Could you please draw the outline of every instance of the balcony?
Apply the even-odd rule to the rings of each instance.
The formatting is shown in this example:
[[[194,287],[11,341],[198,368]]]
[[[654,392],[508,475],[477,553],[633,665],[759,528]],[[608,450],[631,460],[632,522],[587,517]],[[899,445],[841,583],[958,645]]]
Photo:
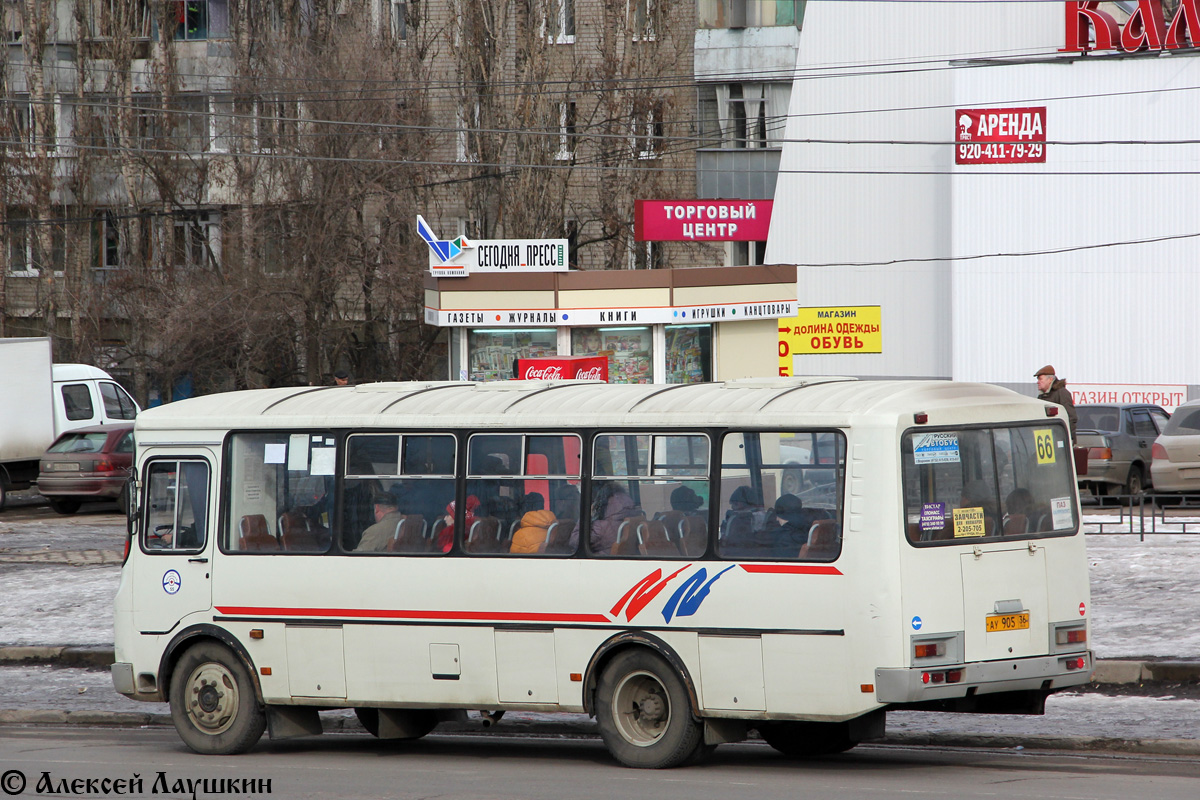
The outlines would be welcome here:
[[[697,0],[697,27],[701,29],[732,29],[787,26],[801,28],[806,0]]]

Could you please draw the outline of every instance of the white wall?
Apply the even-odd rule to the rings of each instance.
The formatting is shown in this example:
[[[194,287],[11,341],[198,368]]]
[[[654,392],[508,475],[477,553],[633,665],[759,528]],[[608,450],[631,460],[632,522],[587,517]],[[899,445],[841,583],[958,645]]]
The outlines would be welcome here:
[[[1200,275],[1195,268],[1199,237],[1149,244],[1095,248],[1043,256],[956,261],[953,271],[954,377],[966,380],[1029,382],[1036,368],[1051,362],[1069,382],[1200,384]],[[1163,171],[1196,171],[1200,162],[1200,145],[1049,145],[1045,165],[958,167],[953,186],[953,249],[956,256],[1057,249],[1200,233],[1200,175],[1163,175]],[[1200,87],[1200,56],[1174,56],[1130,59],[1090,59],[1073,63],[961,71],[955,97],[964,104],[980,104],[995,98],[1030,98],[1047,107],[1047,138],[1053,142],[1191,140],[1200,139],[1200,90],[1170,91],[1182,87]]]
[[[1197,240],[1094,250],[1033,258],[960,260],[982,254],[1044,250],[1200,231],[1200,177],[1154,175],[1160,169],[1195,169],[1200,151],[1193,146],[1049,145],[1046,165],[954,167],[954,108],[1046,105],[1049,140],[1198,138],[1200,115],[1194,92],[1153,92],[1114,98],[1113,92],[1200,85],[1200,59],[1185,56],[1064,62],[1056,53],[1065,40],[1062,3],[955,3],[824,2],[807,7],[767,257],[768,263],[797,263],[800,305],[882,305],[884,354],[802,357],[795,374],[952,376],[958,379],[1032,384],[1032,371],[1049,361],[1073,382],[1200,383],[1198,302],[1200,282],[1190,267]],[[1051,64],[980,66],[970,59],[1051,58]],[[1053,175],[1049,172],[1148,170],[1146,176]],[[818,144],[813,139],[885,142],[874,144]],[[1103,95],[1088,99],[1054,99],[1086,94]],[[928,260],[887,265],[897,259]]]

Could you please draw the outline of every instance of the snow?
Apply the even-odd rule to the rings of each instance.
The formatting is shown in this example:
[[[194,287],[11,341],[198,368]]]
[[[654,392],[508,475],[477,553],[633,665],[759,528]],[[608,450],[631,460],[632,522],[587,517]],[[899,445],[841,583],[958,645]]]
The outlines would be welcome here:
[[[112,606],[120,576],[120,568],[116,566],[95,566],[83,567],[38,565],[0,571],[3,589],[0,599],[0,645],[111,645],[113,641],[113,621]]]
[[[1188,517],[1190,534],[1147,533],[1143,542],[1138,535],[1087,535],[1086,540],[1091,579],[1091,644],[1098,658],[1200,659],[1200,625],[1194,624],[1200,609],[1200,518]],[[0,579],[4,594],[0,598],[0,645],[112,645],[112,603],[119,579],[119,567],[4,563],[0,557]],[[52,523],[7,523],[0,531],[0,554],[31,551],[35,541],[44,549],[48,538],[61,547],[61,540]],[[74,546],[119,547],[122,532],[119,518],[112,516],[111,531],[92,520],[86,529],[75,531]],[[1118,515],[1085,515],[1089,530],[1118,521]]]

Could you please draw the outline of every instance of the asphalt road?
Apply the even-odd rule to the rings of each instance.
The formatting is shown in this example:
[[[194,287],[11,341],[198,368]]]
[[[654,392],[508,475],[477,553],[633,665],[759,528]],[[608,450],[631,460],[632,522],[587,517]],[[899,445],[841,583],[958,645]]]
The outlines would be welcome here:
[[[615,764],[598,741],[560,738],[436,735],[404,744],[379,742],[365,735],[327,734],[321,739],[262,743],[245,756],[202,757],[185,750],[172,730],[140,730],[8,727],[0,729],[0,788],[12,796],[33,796],[47,772],[53,790],[62,789],[61,781],[141,778],[141,796],[192,797],[186,782],[208,779],[210,792],[195,783],[196,797],[223,795],[215,781],[270,780],[269,795],[284,800],[308,798],[468,798],[472,800],[604,800],[627,797],[688,800],[735,797],[864,800],[900,796],[1050,800],[1061,798],[1194,800],[1200,780],[1200,759],[1047,754],[1026,752],[863,746],[845,755],[803,762],[786,761],[761,742],[723,746],[703,765],[667,771],[628,770]],[[257,796],[243,789],[233,796]]]

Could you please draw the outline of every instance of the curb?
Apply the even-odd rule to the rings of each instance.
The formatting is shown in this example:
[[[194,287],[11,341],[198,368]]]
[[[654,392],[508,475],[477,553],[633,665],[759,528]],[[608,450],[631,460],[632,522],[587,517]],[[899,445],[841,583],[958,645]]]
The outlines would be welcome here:
[[[967,734],[906,734],[893,734],[865,744],[889,747],[929,747],[1031,751],[1114,752],[1154,755],[1200,757],[1200,740],[1172,739],[1128,739],[1082,736],[1027,736]],[[0,709],[0,725],[43,725],[48,726],[81,725],[96,727],[169,727],[173,725],[170,715],[132,712],[119,712]],[[481,729],[477,722],[443,722],[434,734],[486,736],[494,732],[500,735],[599,739],[598,725],[592,720],[566,719],[561,721],[529,720],[506,721],[488,730]],[[354,718],[322,718],[324,732],[366,733]]]
[[[66,667],[103,668],[107,670],[115,660],[114,649],[110,646],[6,646],[0,647],[0,664],[49,664]]]
[[[1097,660],[1094,663],[1092,683],[1106,685],[1200,682],[1200,660],[1163,660],[1157,661],[1114,659]],[[27,664],[48,664],[65,667],[108,668],[115,660],[113,647],[104,645],[66,646],[43,645],[39,646],[0,646],[0,665]]]

